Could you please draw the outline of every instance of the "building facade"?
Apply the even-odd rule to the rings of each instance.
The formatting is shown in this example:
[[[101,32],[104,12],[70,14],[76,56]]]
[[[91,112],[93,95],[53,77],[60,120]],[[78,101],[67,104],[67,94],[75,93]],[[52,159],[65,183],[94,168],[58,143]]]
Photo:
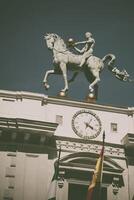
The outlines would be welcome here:
[[[6,199],[19,200],[47,200],[49,186],[54,173],[54,169],[56,165],[59,149],[61,149],[59,168],[59,173],[58,186],[56,192],[56,196],[58,200],[72,200],[77,197],[77,199],[85,199],[87,188],[91,180],[93,171],[102,146],[102,135],[105,130],[105,145],[102,188],[102,200],[109,200],[117,199],[128,200],[132,200],[134,193],[133,188],[134,180],[134,107],[123,108],[105,105],[101,105],[93,103],[80,102],[58,97],[51,97],[41,94],[26,92],[16,92],[1,90],[0,93],[0,161],[1,165],[0,170],[0,200]]]

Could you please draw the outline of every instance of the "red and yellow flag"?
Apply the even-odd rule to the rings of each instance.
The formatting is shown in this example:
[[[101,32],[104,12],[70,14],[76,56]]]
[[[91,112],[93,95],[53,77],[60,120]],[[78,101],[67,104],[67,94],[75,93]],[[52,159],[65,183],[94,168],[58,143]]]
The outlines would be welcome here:
[[[100,192],[102,179],[103,161],[104,157],[104,146],[103,144],[100,155],[97,161],[94,172],[92,178],[92,180],[88,188],[87,196],[87,200],[92,200],[94,199],[99,200],[100,196]],[[95,199],[94,197],[95,195]]]

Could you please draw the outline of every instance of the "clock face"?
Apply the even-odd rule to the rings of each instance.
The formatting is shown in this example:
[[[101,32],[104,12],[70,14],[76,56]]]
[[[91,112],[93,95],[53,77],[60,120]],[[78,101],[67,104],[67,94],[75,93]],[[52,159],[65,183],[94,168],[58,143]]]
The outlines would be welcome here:
[[[100,133],[102,128],[101,122],[98,116],[94,113],[88,110],[81,110],[77,112],[76,112],[72,119],[72,127],[75,133],[80,137],[84,139],[93,139],[97,137]]]

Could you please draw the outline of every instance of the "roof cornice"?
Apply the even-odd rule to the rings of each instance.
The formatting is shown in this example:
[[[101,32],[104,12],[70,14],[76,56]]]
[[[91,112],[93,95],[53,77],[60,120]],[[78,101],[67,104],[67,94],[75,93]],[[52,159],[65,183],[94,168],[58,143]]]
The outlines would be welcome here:
[[[21,99],[19,100],[27,99],[36,100],[40,101],[42,106],[48,104],[48,103],[53,104],[69,106],[77,107],[81,108],[97,110],[109,112],[119,113],[122,114],[133,115],[134,113],[134,107],[120,107],[108,105],[103,105],[95,103],[89,103],[82,101],[78,101],[70,99],[63,97],[65,98],[57,97],[51,97],[47,95],[43,94],[30,92],[22,91],[16,91],[0,90],[0,97],[7,98],[11,98],[15,100]]]

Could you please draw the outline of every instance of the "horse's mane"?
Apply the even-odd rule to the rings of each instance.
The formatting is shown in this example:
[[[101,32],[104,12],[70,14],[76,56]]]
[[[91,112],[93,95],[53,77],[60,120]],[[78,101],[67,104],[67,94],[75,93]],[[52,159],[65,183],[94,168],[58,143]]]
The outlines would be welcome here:
[[[67,49],[67,47],[64,41],[59,35],[55,34],[56,38],[57,36],[57,41],[58,39],[61,44],[63,48]]]
[[[58,41],[57,42],[61,45],[62,49],[63,47],[65,51],[67,48],[67,47],[63,39],[58,35],[54,33],[48,33],[46,37],[46,38],[49,37],[53,37],[56,38],[54,39]]]

